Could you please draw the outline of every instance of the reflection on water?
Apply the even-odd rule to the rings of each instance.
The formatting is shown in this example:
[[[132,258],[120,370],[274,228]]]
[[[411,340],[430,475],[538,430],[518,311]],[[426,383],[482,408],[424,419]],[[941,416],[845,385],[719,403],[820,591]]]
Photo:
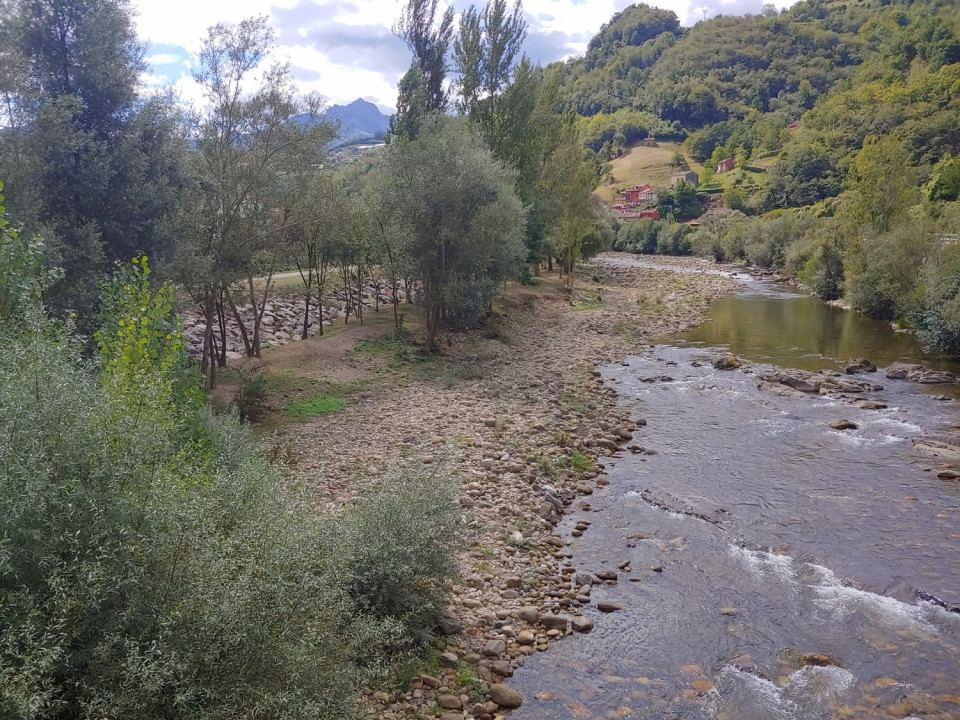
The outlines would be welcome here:
[[[869,318],[859,313],[834,307],[784,286],[766,285],[753,281],[748,292],[720,299],[713,305],[710,321],[673,338],[677,341],[729,347],[731,351],[750,360],[810,370],[818,370],[852,358],[867,357],[882,367],[897,362],[915,362],[960,374],[960,364],[925,354],[913,334],[893,332],[887,323]]]
[[[825,397],[786,398],[759,391],[752,373],[715,371],[707,361],[712,353],[727,348],[746,358],[808,369],[831,367],[830,358],[868,357],[883,366],[897,360],[923,361],[927,366],[957,368],[923,357],[913,338],[892,333],[886,326],[792,293],[753,283],[751,293],[718,301],[710,324],[685,334],[674,344],[650,348],[603,372],[631,414],[649,421],[637,440],[657,454],[611,459],[609,488],[590,497],[595,512],[577,512],[557,529],[571,541],[569,565],[591,571],[631,563],[615,585],[600,585],[582,612],[597,621],[593,633],[567,639],[547,653],[533,655],[511,681],[526,698],[516,720],[583,717],[712,720],[832,720],[836,718],[960,718],[960,617],[915,597],[921,588],[951,603],[960,603],[960,482],[939,480],[931,465],[913,455],[911,440],[923,431],[957,422],[956,402],[938,402],[917,385],[880,378],[885,389],[873,396],[889,408],[871,411]],[[609,616],[594,611],[597,600],[610,600],[626,609]],[[856,431],[834,432],[828,424],[841,416],[857,422]],[[579,518],[592,521],[582,538],[569,535]],[[675,382],[648,382],[667,373]]]

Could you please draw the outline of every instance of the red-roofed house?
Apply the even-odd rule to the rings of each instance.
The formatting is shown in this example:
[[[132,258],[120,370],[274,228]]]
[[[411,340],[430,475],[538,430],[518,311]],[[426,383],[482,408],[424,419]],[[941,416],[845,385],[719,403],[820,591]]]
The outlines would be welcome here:
[[[716,174],[721,174],[733,170],[735,166],[735,160],[732,158],[728,158],[719,162],[717,167]]]
[[[641,204],[652,203],[655,199],[655,192],[650,185],[638,185],[621,192],[618,196],[619,199],[627,204],[631,207]]]

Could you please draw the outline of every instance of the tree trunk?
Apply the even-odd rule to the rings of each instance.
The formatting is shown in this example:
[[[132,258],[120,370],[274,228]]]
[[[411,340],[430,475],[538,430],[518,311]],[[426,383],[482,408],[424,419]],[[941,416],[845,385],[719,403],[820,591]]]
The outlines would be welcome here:
[[[226,367],[227,361],[227,327],[226,316],[223,301],[223,290],[218,293],[216,308],[220,337],[218,360],[218,367]]]
[[[439,302],[433,307],[428,310],[426,319],[427,321],[427,334],[425,342],[425,348],[426,352],[431,353],[436,350],[436,339],[439,327],[440,311]]]
[[[304,340],[308,338],[309,318],[310,305],[311,297],[311,293],[307,292],[305,296],[305,307],[301,335],[301,339]]]
[[[246,355],[250,356],[252,351],[248,332],[236,306],[228,289],[226,292],[226,297],[232,313],[236,322],[243,342]]]
[[[207,389],[212,391],[216,386],[216,362],[214,361],[213,340],[216,294],[216,289],[208,286],[204,307],[204,334],[201,363],[202,374],[207,378]]]

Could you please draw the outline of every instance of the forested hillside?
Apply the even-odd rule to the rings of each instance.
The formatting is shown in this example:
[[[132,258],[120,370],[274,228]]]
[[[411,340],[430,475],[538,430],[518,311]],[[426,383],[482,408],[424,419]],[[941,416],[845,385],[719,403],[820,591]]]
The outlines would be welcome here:
[[[717,193],[711,202],[701,193],[701,206],[711,208],[699,229],[673,227],[673,221],[690,219],[676,214],[676,192],[660,191],[657,202],[662,220],[620,227],[618,247],[639,251],[694,252],[772,267],[798,277],[824,298],[843,298],[866,313],[914,327],[930,345],[955,353],[960,351],[960,311],[955,253],[960,180],[960,14],[954,4],[942,2],[823,2],[812,0],[780,12],[767,7],[761,16],[712,18],[684,31],[671,13],[639,5],[620,12],[593,39],[585,56],[553,68],[562,78],[567,104],[581,116],[581,138],[602,165],[649,135],[684,143],[671,164],[702,163],[701,191]],[[736,170],[717,166],[730,157]]]

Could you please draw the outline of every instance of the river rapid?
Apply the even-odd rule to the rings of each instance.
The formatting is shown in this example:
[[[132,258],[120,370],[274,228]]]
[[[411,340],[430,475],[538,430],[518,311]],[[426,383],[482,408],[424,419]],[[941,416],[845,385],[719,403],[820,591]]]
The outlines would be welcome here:
[[[619,364],[602,368],[603,378],[617,389],[622,407],[648,424],[634,440],[648,452],[609,459],[609,486],[563,521],[557,531],[571,540],[566,563],[579,571],[618,570],[617,583],[596,585],[585,613],[596,621],[595,629],[531,657],[510,681],[526,698],[513,720],[584,717],[713,720],[825,720],[833,718],[960,718],[960,615],[916,596],[919,589],[950,604],[960,604],[960,480],[939,479],[940,461],[914,453],[913,438],[960,422],[955,390],[885,379],[882,372],[867,377],[885,387],[869,396],[888,407],[870,411],[830,397],[785,397],[758,390],[755,374],[767,363],[810,370],[837,369],[851,357],[868,357],[882,367],[899,360],[959,371],[954,365],[921,356],[915,340],[851,312],[835,309],[783,286],[744,279],[744,291],[716,302],[709,322],[685,334],[645,346]],[[714,370],[709,358],[728,350],[756,365],[733,371]],[[856,422],[857,430],[833,431],[828,423],[841,417]],[[596,611],[599,600],[624,608],[608,615]],[[580,538],[570,534],[580,520],[591,523]]]

